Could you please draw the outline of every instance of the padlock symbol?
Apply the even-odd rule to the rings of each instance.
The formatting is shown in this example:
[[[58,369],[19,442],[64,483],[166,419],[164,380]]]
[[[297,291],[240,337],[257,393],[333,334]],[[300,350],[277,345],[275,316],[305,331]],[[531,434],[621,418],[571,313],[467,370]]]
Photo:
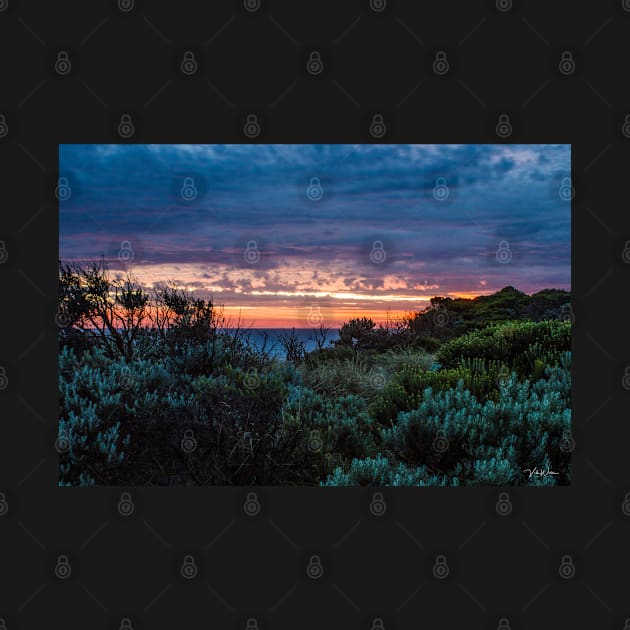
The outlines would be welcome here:
[[[132,122],[130,114],[123,114],[120,119],[120,122],[118,126],[118,134],[123,138],[127,138],[132,137],[135,131],[135,128]]]
[[[508,492],[500,492],[495,508],[497,513],[501,516],[508,516],[512,511],[512,504]]]
[[[558,67],[561,74],[568,76],[574,73],[575,69],[575,63],[572,52],[564,50],[561,54],[561,59]]]
[[[630,139],[630,114],[626,114],[624,120],[624,122],[621,129],[622,133],[622,134],[625,138]],[[0,126],[2,121],[2,117],[0,117]],[[0,132],[0,138],[1,136],[1,130]]]
[[[312,326],[320,326],[323,322],[323,316],[321,312],[321,309],[319,305],[315,304],[310,306],[309,311],[307,318],[308,323]]]
[[[569,305],[563,305],[560,310],[561,310],[559,318],[562,321],[573,323],[575,323],[575,316],[573,312],[572,305],[568,304]]]
[[[575,191],[570,178],[566,177],[562,179],[561,185],[559,189],[559,196],[563,201],[567,201],[572,200],[575,194]]]
[[[383,246],[383,242],[379,240],[373,241],[373,245],[369,255],[370,260],[375,264],[382,264],[386,259],[386,253]]]
[[[0,630],[7,630],[6,621],[4,618],[0,618]],[[2,7],[4,1],[6,4],[6,0],[0,0],[0,11],[1,11],[5,10]]]
[[[382,138],[386,133],[386,128],[382,114],[375,114],[372,119],[370,127],[370,134],[375,138]]]
[[[498,116],[498,121],[496,127],[496,134],[501,138],[506,138],[511,135],[513,130],[509,115],[507,114],[502,114]]]
[[[54,444],[55,448],[58,453],[63,454],[70,450],[70,444],[69,440],[66,436],[62,434],[57,437]]]
[[[255,240],[248,241],[243,255],[244,259],[247,263],[254,264],[258,263],[260,259],[261,255],[258,249],[257,244]]]
[[[511,262],[512,258],[512,254],[511,250],[507,241],[500,241],[496,253],[496,259],[499,263],[504,264]]]
[[[58,556],[56,564],[54,571],[56,577],[63,580],[68,579],[71,575],[71,567],[69,561],[68,556],[63,554]]]
[[[370,0],[370,7],[372,11],[377,12],[382,12],[386,7],[386,0]]]
[[[630,366],[629,366],[625,368],[625,370],[624,375],[622,380],[622,384],[623,386],[626,390],[630,390]]]
[[[249,618],[246,623],[246,630],[259,630],[259,626],[257,620],[254,618]]]
[[[513,5],[512,0],[496,0],[496,4],[497,10],[503,13],[507,13],[511,10]]]
[[[118,0],[117,5],[119,10],[123,12],[129,12],[133,10],[135,6],[135,1],[133,0]]]
[[[626,241],[624,249],[622,253],[622,259],[624,263],[629,264],[630,264],[630,241]]]
[[[71,188],[68,181],[67,177],[59,177],[57,185],[55,189],[55,194],[56,198],[60,201],[65,201],[71,198]]]
[[[123,390],[128,390],[133,387],[134,381],[133,376],[131,370],[128,366],[123,366],[123,367],[119,376],[118,379],[120,385]]]
[[[371,630],[385,630],[385,628],[384,623],[382,618],[375,618],[372,623]]]
[[[244,504],[244,511],[246,515],[251,516],[255,516],[259,514],[260,510],[260,504],[256,492],[251,492],[247,494],[246,500]]]
[[[564,431],[559,444],[559,447],[561,451],[566,453],[571,452],[575,449],[575,441],[571,433],[572,432]]]
[[[450,195],[450,191],[447,185],[445,177],[437,177],[435,185],[433,189],[433,197],[439,201],[443,201],[447,199]]]
[[[197,576],[198,570],[197,566],[194,559],[192,555],[185,555],[180,571],[182,576],[186,579],[193,579]]]
[[[308,442],[308,447],[311,451],[316,452],[320,451],[322,449],[323,443],[320,433],[316,430],[311,430],[309,435]]]
[[[629,492],[625,494],[624,499],[621,506],[622,511],[624,515],[630,517],[630,492]]]
[[[7,262],[8,258],[8,253],[5,242],[0,240],[0,264],[3,264]]]
[[[320,557],[317,555],[312,555],[309,560],[307,567],[307,573],[308,577],[315,580],[320,579],[323,575],[323,568]]]
[[[8,512],[8,502],[7,502],[5,493],[1,492],[0,493],[0,517],[5,516]]]
[[[123,618],[120,623],[119,630],[133,630],[132,624],[130,619],[128,618]]]
[[[319,178],[315,177],[311,178],[309,187],[307,189],[307,197],[312,201],[317,201],[322,199],[323,195],[323,189]]]
[[[626,618],[624,623],[624,627],[623,630],[630,630],[630,618]],[[624,0],[627,2],[627,6],[626,10],[630,11],[630,0]]]
[[[311,75],[315,76],[320,74],[323,70],[323,62],[320,53],[317,51],[312,51],[309,56],[307,64],[307,70]]]
[[[197,442],[192,429],[186,429],[184,432],[183,437],[181,441],[181,450],[188,454],[191,453],[195,450],[197,446]]]
[[[8,377],[6,373],[6,369],[4,366],[0,366],[0,391],[5,389],[8,387],[9,381]]]
[[[120,515],[123,516],[129,516],[133,514],[135,507],[129,492],[123,492],[120,497],[117,508]]]
[[[180,68],[183,74],[190,76],[196,73],[198,68],[198,64],[193,51],[189,50],[184,52],[183,59],[180,65]]]
[[[0,12],[3,12],[7,10],[9,4],[8,0],[0,0]],[[2,626],[0,626],[0,630],[2,630]],[[1,621],[4,623],[4,620]]]
[[[197,197],[198,191],[195,185],[194,179],[191,177],[186,177],[180,192],[182,199],[186,201],[194,201]]]
[[[433,309],[433,319],[437,327],[443,327],[447,325],[449,321],[449,316],[448,311],[441,305],[439,305]]]
[[[432,571],[435,578],[441,580],[447,578],[450,572],[450,569],[447,563],[446,557],[443,555],[437,555],[434,564]]]
[[[261,6],[260,0],[244,0],[244,7],[247,11],[251,12],[255,12],[259,10]]]
[[[120,261],[124,263],[128,263],[132,261],[134,257],[134,252],[131,246],[131,241],[122,241],[120,249],[118,253],[118,257]]]
[[[58,51],[57,56],[54,66],[56,73],[61,76],[65,76],[69,74],[71,70],[72,66],[70,61],[68,51]]]
[[[383,496],[381,492],[374,492],[370,505],[370,511],[373,516],[382,516],[386,511],[386,504],[384,500]]]
[[[433,63],[433,70],[436,75],[441,76],[447,74],[450,68],[450,65],[448,61],[446,52],[442,50],[436,52],[435,57]]]
[[[511,630],[509,619],[505,618],[500,618],[498,622],[497,629],[498,630]]]
[[[575,576],[575,567],[571,555],[563,555],[561,561],[559,568],[559,573],[560,577],[566,580],[571,579]]]
[[[250,138],[255,138],[261,133],[261,128],[256,114],[249,114],[246,119],[246,121],[243,130],[245,135]]]
[[[7,124],[6,122],[6,118],[4,114],[0,114],[0,139],[6,137],[8,134],[9,129]]]
[[[446,436],[445,432],[442,430],[438,430],[432,444],[434,450],[439,454],[443,454],[448,450],[449,446],[449,441]]]

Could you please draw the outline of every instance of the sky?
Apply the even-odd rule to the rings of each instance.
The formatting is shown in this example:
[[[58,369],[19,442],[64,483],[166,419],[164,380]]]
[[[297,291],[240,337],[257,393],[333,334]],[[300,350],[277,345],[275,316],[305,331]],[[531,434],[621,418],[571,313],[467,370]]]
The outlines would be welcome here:
[[[530,294],[545,288],[570,289],[570,200],[559,193],[571,175],[571,145],[255,145],[72,145],[59,146],[59,178],[63,178],[60,199],[60,258],[65,261],[105,258],[112,272],[130,270],[146,288],[169,282],[223,306],[225,314],[254,327],[309,327],[320,322],[335,327],[354,317],[370,316],[377,322],[424,308],[433,296],[470,297],[492,293],[508,285]]]

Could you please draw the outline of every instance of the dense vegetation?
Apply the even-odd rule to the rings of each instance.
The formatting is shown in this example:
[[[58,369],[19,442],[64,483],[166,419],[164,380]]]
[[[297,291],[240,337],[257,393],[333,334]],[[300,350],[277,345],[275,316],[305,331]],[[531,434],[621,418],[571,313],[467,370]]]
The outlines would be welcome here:
[[[568,484],[570,480],[570,404],[571,322],[568,292],[549,289],[529,296],[509,286],[493,295],[467,300],[435,297],[427,310],[380,327],[364,317],[344,324],[335,343],[325,345],[325,330],[313,331],[317,349],[309,353],[294,334],[282,339],[287,360],[275,359],[268,346],[251,342],[247,331],[222,316],[221,309],[167,285],[148,293],[129,276],[113,277],[102,262],[60,266],[59,328],[60,485],[157,485],[206,484],[391,485]],[[522,471],[537,468],[559,474],[530,476]]]

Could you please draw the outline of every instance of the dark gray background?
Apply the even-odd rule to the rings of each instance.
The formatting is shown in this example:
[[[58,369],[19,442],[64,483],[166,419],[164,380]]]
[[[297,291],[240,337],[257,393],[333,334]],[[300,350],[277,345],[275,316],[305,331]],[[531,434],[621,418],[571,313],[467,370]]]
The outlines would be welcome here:
[[[630,1],[514,1],[505,13],[486,0],[439,1],[387,0],[384,11],[373,11],[369,2],[263,0],[260,9],[249,13],[239,1],[137,0],[132,12],[119,11],[116,1],[56,1],[0,0],[0,121],[0,233],[8,258],[0,266],[0,361],[9,382],[0,392],[0,533],[0,615],[6,628],[247,628],[303,628],[380,628],[434,628],[629,628],[630,517],[621,509],[630,485],[627,406],[630,395],[622,382],[630,357],[626,303],[630,267],[621,257],[630,233],[628,194],[629,139],[622,128],[630,109]],[[571,143],[573,147],[574,432],[573,487],[508,489],[513,511],[502,517],[495,510],[500,488],[400,489],[384,491],[387,510],[380,518],[370,514],[371,489],[256,489],[261,513],[249,518],[242,509],[248,488],[131,489],[133,513],[123,517],[117,509],[122,489],[56,488],[56,374],[57,152],[59,142],[115,143],[121,114],[131,115],[136,134],[124,141],[150,143],[252,142],[242,131],[247,114],[256,113],[262,129],[255,142],[374,142],[369,130],[373,114],[382,114],[388,133],[379,141],[408,143],[501,142],[495,131],[498,115],[507,113],[513,126],[508,142]],[[184,51],[194,50],[198,72],[188,78],[178,70]],[[310,50],[320,51],[324,72],[313,78],[305,69]],[[446,50],[450,72],[436,77],[431,68],[436,51]],[[445,581],[434,578],[432,568],[437,554],[445,554],[450,573]],[[317,553],[325,570],[319,581],[308,578],[305,565]],[[71,73],[61,77],[53,67],[60,51],[68,51]],[[576,69],[566,77],[557,69],[564,50],[572,53]],[[198,571],[191,581],[179,571],[185,555],[193,555]],[[60,555],[68,555],[70,578],[57,579],[54,571]],[[563,580],[557,571],[564,555],[572,556],[573,576]]]

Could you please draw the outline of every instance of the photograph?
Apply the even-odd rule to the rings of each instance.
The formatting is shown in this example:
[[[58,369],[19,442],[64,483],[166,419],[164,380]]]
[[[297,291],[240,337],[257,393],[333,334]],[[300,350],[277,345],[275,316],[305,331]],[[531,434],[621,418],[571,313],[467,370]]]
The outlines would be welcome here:
[[[55,319],[58,331],[58,484],[62,486],[508,486],[567,486],[571,484],[571,344],[574,316],[571,301],[571,145],[567,144],[60,144],[56,194],[59,204],[59,291]]]

